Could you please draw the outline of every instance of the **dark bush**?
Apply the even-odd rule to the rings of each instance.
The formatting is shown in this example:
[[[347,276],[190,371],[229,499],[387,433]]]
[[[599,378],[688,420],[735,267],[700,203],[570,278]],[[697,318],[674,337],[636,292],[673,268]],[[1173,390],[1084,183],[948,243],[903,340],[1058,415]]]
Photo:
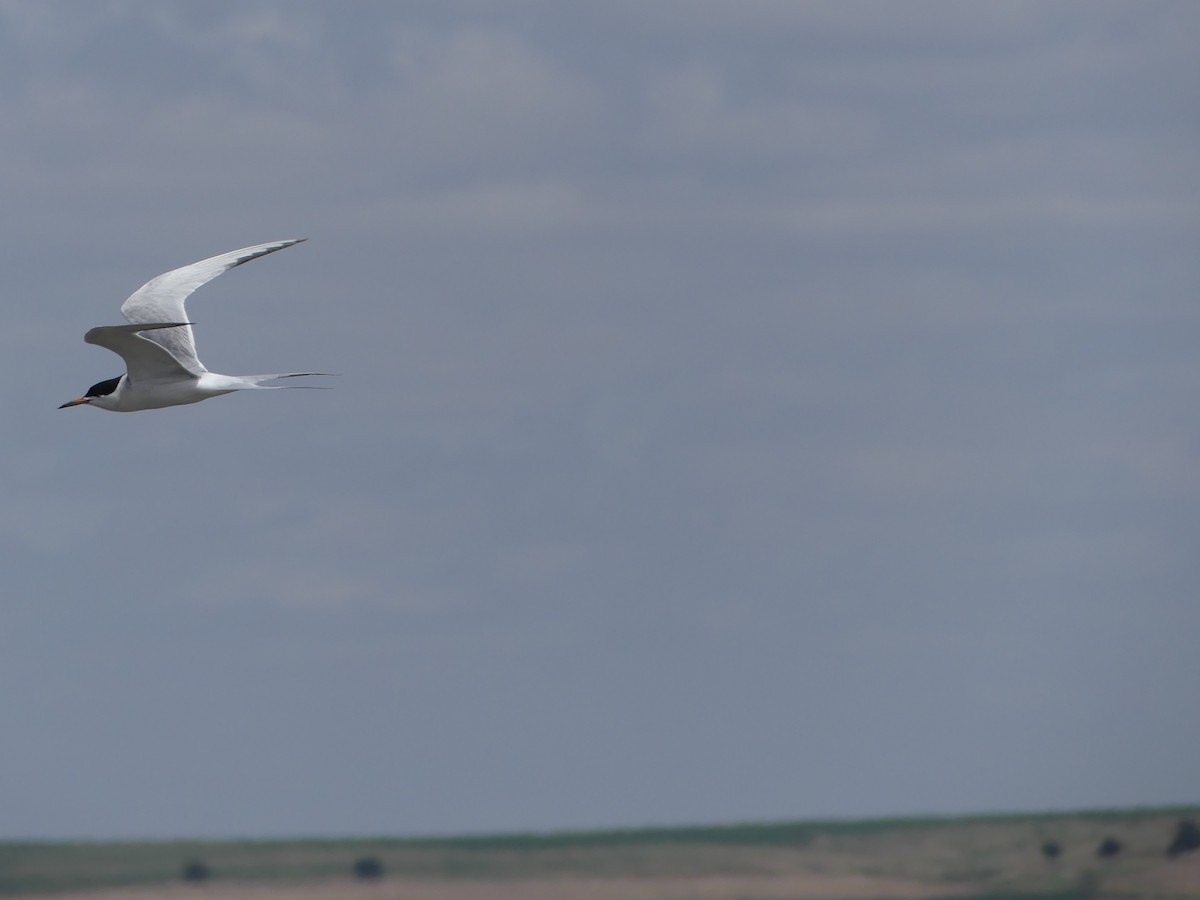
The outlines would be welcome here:
[[[354,874],[357,879],[373,879],[380,878],[383,873],[383,867],[381,862],[375,857],[364,857],[357,859],[354,865]]]
[[[1043,843],[1041,847],[1041,851],[1044,857],[1051,860],[1055,859],[1061,855],[1061,847],[1057,841],[1048,840]]]
[[[1120,841],[1113,837],[1106,837],[1097,849],[1097,856],[1101,858],[1114,858],[1122,851],[1122,845]]]
[[[1178,824],[1175,836],[1167,851],[1167,856],[1172,857],[1195,850],[1200,848],[1200,827],[1195,820],[1181,820]]]
[[[192,860],[184,864],[181,873],[182,880],[189,882],[202,882],[207,880],[210,876],[209,870],[205,863],[199,860]]]

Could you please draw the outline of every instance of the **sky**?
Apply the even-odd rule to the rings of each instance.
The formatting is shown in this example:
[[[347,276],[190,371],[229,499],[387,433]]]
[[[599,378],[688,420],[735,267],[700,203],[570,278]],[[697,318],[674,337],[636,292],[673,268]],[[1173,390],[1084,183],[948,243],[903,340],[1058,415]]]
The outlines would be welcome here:
[[[0,839],[420,835],[1198,803],[1200,584],[1200,359],[1200,65],[1200,5],[1184,0],[1022,2],[683,0],[357,2],[0,1],[0,372],[0,612]],[[308,241],[223,274],[188,301],[201,360],[218,373],[329,371],[331,390],[239,394],[172,409],[123,414],[57,406],[123,370],[119,357],[81,341],[90,326],[120,323],[119,303],[154,274],[240,247],[298,236]]]

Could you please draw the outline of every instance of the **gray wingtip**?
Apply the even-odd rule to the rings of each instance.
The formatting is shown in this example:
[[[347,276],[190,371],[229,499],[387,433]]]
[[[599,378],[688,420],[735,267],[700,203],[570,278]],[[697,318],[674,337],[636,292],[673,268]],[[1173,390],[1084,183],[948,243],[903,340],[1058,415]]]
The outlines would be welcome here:
[[[239,253],[244,254],[225,264],[225,271],[235,268],[253,260],[261,258],[283,249],[293,246],[306,240],[305,238],[275,241],[251,246],[238,251],[230,251],[229,257]]]

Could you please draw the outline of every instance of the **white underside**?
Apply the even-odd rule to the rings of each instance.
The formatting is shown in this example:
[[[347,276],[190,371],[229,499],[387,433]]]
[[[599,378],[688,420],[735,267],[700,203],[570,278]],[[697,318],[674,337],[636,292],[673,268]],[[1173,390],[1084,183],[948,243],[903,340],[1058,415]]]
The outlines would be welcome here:
[[[186,405],[239,390],[260,389],[265,388],[249,378],[207,372],[189,379],[130,382],[126,376],[112,394],[92,400],[90,404],[107,410],[126,412]]]

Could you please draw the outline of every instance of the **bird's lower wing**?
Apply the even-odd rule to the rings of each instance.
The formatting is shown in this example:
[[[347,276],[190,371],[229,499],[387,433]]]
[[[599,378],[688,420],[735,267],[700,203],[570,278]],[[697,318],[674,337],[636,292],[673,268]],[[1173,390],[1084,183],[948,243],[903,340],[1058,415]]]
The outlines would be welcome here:
[[[95,327],[87,331],[84,338],[85,342],[109,349],[123,358],[126,364],[128,377],[131,382],[159,380],[176,380],[193,378],[199,373],[191,370],[177,359],[162,345],[139,333],[145,331],[164,331],[184,328],[188,323],[164,322]]]
[[[304,239],[292,239],[255,245],[212,257],[159,275],[134,292],[122,305],[121,312],[129,323],[137,324],[187,321],[185,299],[199,287],[233,267],[298,243]],[[185,365],[200,372],[206,371],[197,358],[191,327],[146,335],[145,340],[160,344]]]

